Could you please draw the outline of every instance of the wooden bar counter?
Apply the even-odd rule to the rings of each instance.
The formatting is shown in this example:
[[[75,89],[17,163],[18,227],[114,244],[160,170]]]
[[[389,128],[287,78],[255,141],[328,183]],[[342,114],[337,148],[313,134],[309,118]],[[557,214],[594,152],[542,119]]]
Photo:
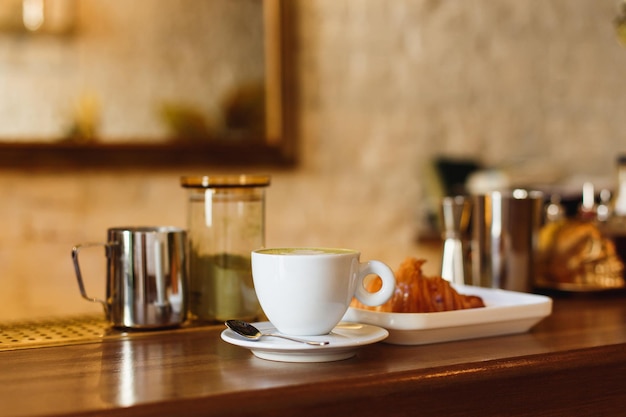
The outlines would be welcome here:
[[[380,343],[364,347],[351,359],[325,363],[280,363],[255,358],[248,350],[222,342],[219,336],[224,327],[218,326],[151,333],[87,343],[0,352],[0,416],[77,416],[81,415],[158,416],[439,416],[626,416],[626,297],[623,292],[591,295],[554,295],[554,312],[528,333],[422,346],[399,346]]]

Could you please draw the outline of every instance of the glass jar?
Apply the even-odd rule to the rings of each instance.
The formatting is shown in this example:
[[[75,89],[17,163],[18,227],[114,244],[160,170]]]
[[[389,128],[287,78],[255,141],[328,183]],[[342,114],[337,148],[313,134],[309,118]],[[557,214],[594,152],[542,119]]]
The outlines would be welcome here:
[[[188,303],[188,313],[190,320],[197,322],[221,322],[231,319],[253,321],[261,316],[262,312],[256,296],[251,273],[251,251],[264,246],[265,234],[265,189],[270,183],[270,177],[263,175],[218,175],[214,176],[190,176],[181,178],[181,185],[188,190],[188,229],[190,256],[190,279]]]
[[[613,211],[613,215],[622,217],[626,216],[626,155],[620,155],[617,159],[617,185],[616,196],[614,202]]]
[[[602,232],[614,242],[616,251],[622,262],[626,263],[626,155],[619,155],[617,159],[617,183],[614,197],[612,203],[611,212],[606,223],[602,225]]]

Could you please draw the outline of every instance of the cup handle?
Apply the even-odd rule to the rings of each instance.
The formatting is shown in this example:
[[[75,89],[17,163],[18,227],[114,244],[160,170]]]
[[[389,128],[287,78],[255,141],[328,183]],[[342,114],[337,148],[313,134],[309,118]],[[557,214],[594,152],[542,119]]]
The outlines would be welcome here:
[[[359,276],[357,288],[354,296],[363,304],[367,306],[375,306],[382,305],[390,299],[395,290],[395,277],[393,271],[385,264],[382,262],[373,260],[366,262],[360,263],[359,270]],[[382,279],[382,287],[378,291],[373,293],[366,290],[363,282],[365,277],[372,274],[376,274]]]
[[[88,296],[85,287],[81,272],[78,258],[80,249],[88,247],[99,246],[104,246],[108,252],[110,245],[106,243],[86,243],[74,246],[72,250],[72,258],[75,270],[77,280],[80,292],[83,298],[91,302],[98,302],[102,304],[104,308],[106,314],[108,317],[108,305],[104,300]]]

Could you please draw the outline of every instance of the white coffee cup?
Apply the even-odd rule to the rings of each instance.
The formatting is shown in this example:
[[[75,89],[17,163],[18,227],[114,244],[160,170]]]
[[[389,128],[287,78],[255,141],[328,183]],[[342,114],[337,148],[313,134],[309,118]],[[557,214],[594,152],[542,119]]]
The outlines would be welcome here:
[[[373,260],[366,262],[359,262],[360,252],[349,249],[319,248],[268,248],[252,251],[252,272],[255,289],[261,306],[268,319],[282,334],[306,336],[327,334],[340,322],[354,296],[363,304],[373,306],[384,304],[393,294],[395,287],[395,278],[392,270],[382,262]],[[363,284],[364,277],[372,274],[380,276],[383,284],[379,291],[371,293],[366,290]]]

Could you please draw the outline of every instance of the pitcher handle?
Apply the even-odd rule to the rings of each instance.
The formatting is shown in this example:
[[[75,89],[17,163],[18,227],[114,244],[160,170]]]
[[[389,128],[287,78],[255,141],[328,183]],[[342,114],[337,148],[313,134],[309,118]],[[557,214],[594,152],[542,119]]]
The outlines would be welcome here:
[[[109,250],[109,244],[105,243],[87,243],[83,244],[78,244],[72,248],[72,258],[75,270],[77,280],[80,292],[83,298],[91,302],[98,302],[102,304],[108,317],[108,307],[107,302],[103,300],[98,298],[88,296],[86,291],[79,264],[79,260],[78,258],[80,249],[82,248],[98,246],[104,246],[107,251]]]

